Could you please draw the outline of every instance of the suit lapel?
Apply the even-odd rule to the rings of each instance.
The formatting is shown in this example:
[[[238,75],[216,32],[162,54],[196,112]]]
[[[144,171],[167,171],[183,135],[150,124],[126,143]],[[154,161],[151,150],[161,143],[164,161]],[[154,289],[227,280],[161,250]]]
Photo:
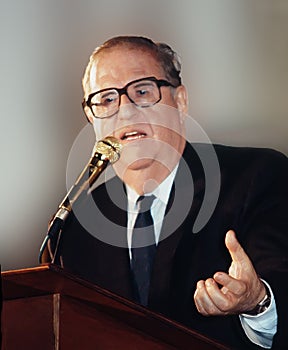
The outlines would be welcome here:
[[[164,219],[154,265],[150,288],[150,306],[156,308],[161,312],[161,308],[165,309],[165,305],[169,300],[171,285],[176,263],[176,257],[182,245],[186,242],[193,245],[195,236],[192,232],[192,228],[200,206],[201,201],[203,197],[204,183],[201,177],[197,163],[197,156],[191,146],[187,144],[181,160],[179,166],[171,192]],[[195,170],[191,169],[191,164],[195,164]]]
[[[119,178],[115,177],[103,185],[93,193],[94,199],[102,214],[107,220],[107,225],[105,232],[116,239],[111,242],[113,244],[100,243],[100,249],[98,249],[99,259],[101,262],[101,277],[105,287],[129,299],[132,299],[132,283],[130,267],[130,261],[127,240],[127,199],[125,190],[123,184]]]

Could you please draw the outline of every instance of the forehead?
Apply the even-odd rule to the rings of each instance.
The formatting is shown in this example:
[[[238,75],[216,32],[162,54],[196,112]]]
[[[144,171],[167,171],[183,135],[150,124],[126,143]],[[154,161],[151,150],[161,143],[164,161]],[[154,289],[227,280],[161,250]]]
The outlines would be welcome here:
[[[157,78],[164,78],[164,73],[161,65],[157,60],[154,54],[146,49],[121,47],[117,47],[104,50],[98,53],[95,57],[90,71],[89,84],[88,89],[93,91],[109,87],[122,87],[132,80],[150,76],[154,76]]]

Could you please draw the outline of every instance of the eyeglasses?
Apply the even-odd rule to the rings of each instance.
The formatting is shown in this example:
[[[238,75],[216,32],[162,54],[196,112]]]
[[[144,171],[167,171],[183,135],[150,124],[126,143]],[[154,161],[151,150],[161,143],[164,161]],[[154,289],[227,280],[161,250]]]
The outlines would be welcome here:
[[[103,119],[111,117],[117,113],[119,109],[121,101],[121,97],[124,93],[132,103],[139,107],[144,108],[150,107],[158,103],[162,97],[160,88],[163,86],[170,86],[175,88],[176,86],[165,80],[159,80],[154,77],[147,77],[132,81],[122,88],[105,88],[89,95],[85,102],[85,98],[82,103],[83,110],[88,107],[91,111],[94,117]]]

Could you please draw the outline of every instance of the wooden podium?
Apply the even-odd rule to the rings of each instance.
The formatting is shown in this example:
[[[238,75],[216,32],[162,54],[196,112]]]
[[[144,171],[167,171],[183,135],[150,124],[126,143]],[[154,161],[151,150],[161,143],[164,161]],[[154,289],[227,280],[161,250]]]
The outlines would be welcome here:
[[[59,267],[50,264],[28,269],[2,272],[3,305],[2,314],[2,350],[67,350],[114,350],[121,349],[130,350],[193,349],[197,350],[228,349],[222,345],[204,337],[189,329],[116,295],[69,274]]]

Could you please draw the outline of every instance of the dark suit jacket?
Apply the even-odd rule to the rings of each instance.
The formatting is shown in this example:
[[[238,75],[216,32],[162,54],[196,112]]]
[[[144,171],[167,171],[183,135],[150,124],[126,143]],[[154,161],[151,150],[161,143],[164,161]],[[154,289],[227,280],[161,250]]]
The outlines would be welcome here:
[[[288,347],[288,217],[287,209],[288,187],[288,163],[286,157],[275,151],[263,149],[229,147],[216,145],[215,149],[218,157],[221,177],[221,186],[216,208],[206,224],[199,232],[193,234],[192,229],[202,204],[209,208],[218,194],[216,168],[208,171],[215,171],[215,186],[210,182],[210,192],[205,194],[205,170],[203,166],[203,156],[209,159],[208,144],[187,145],[177,173],[167,209],[161,235],[162,239],[158,245],[150,289],[149,307],[235,349],[253,349],[254,345],[248,341],[240,325],[238,316],[214,317],[203,317],[197,312],[193,300],[193,296],[198,280],[210,277],[217,271],[228,271],[231,259],[224,243],[224,237],[228,229],[234,229],[240,242],[252,260],[258,274],[270,284],[276,300],[278,315],[278,330],[273,343],[274,349],[283,349]],[[82,277],[131,300],[132,298],[132,282],[126,236],[126,224],[127,220],[125,191],[121,182],[117,177],[101,185],[79,205],[75,205],[74,210],[67,221],[62,234],[59,252],[65,268]]]

